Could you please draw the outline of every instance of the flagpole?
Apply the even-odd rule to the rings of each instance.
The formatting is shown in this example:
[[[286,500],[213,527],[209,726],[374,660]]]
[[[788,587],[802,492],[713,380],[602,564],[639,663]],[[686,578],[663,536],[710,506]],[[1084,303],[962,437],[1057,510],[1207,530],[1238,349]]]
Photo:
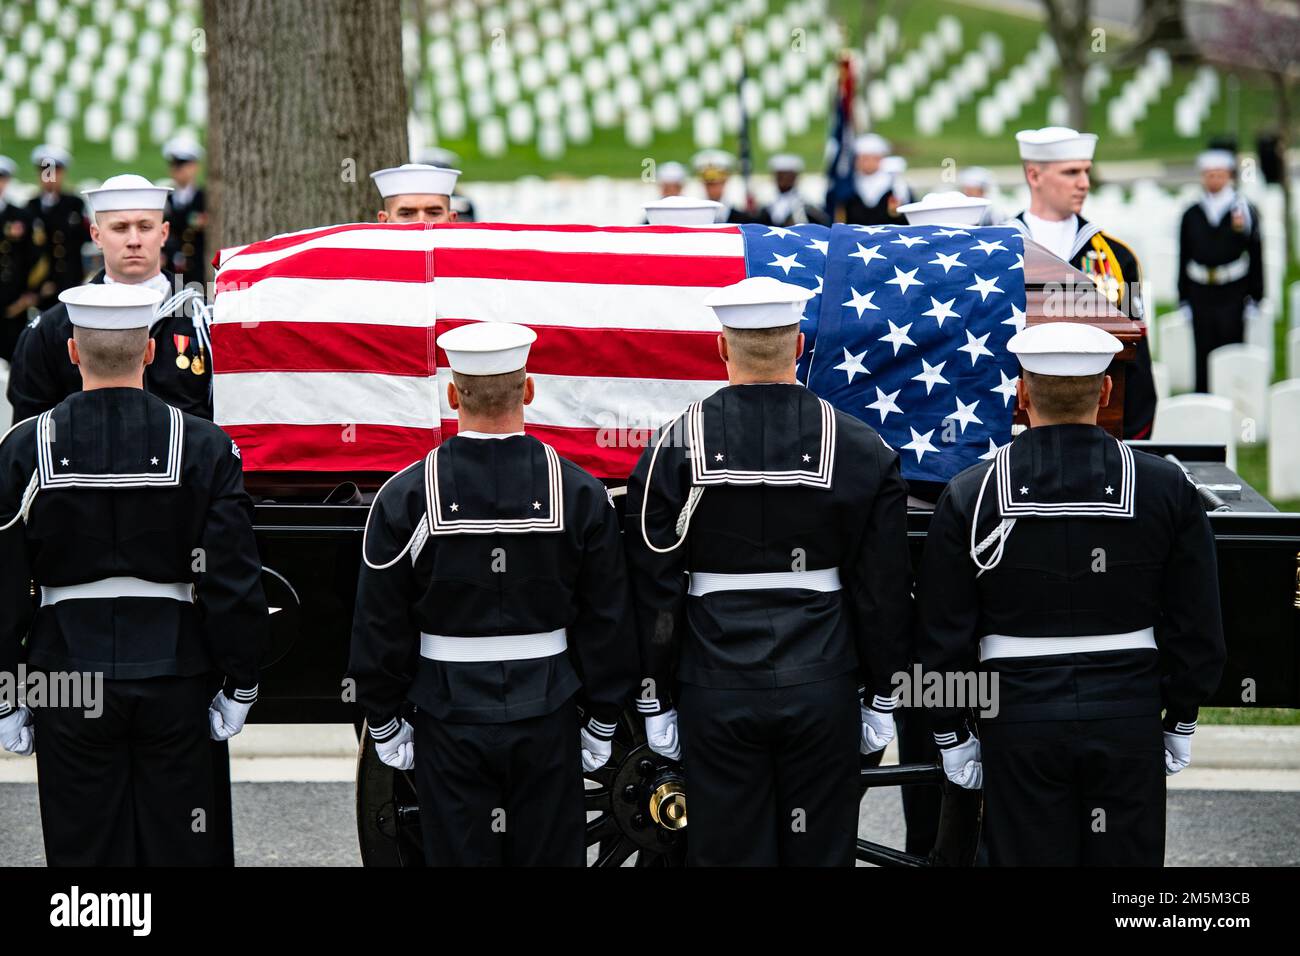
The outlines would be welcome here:
[[[748,81],[746,61],[743,42],[743,26],[737,22],[734,33],[740,55],[741,68],[738,83],[738,92],[740,112],[740,125],[738,137],[738,149],[741,178],[746,198],[746,212],[752,216],[755,211],[755,199],[751,190],[751,176],[753,169],[752,148],[749,133],[748,115],[745,100],[745,89]]]

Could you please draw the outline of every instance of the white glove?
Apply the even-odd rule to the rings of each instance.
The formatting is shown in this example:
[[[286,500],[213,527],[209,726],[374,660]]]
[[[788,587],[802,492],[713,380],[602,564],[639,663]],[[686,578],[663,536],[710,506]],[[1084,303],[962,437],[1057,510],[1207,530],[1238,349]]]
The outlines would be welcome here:
[[[1191,747],[1192,739],[1191,735],[1178,734],[1165,732],[1163,736],[1164,742],[1164,753],[1166,776],[1174,775],[1189,766],[1191,759]]]
[[[34,729],[30,710],[25,706],[21,706],[11,714],[0,720],[0,745],[7,751],[20,756],[31,755],[34,747]]]
[[[666,712],[646,717],[646,733],[648,745],[652,751],[668,759],[680,760],[681,751],[677,728],[677,715],[674,708]]]
[[[383,764],[399,770],[408,771],[413,768],[414,758],[414,750],[413,727],[403,718],[397,733],[386,741],[375,741],[376,751]]]
[[[861,735],[860,750],[862,754],[870,754],[882,750],[895,738],[895,722],[892,714],[877,711],[865,705],[860,705],[861,723]]]
[[[223,691],[219,691],[215,696],[209,708],[210,739],[217,741],[227,740],[241,732],[252,705],[251,703],[241,703],[233,700],[226,696]]]
[[[951,782],[966,789],[978,790],[982,788],[982,773],[981,750],[978,738],[972,735],[962,744],[945,748],[940,750],[945,774]]]
[[[585,726],[580,731],[582,762],[584,771],[590,773],[604,766],[612,755],[612,740],[604,739],[591,734]]]

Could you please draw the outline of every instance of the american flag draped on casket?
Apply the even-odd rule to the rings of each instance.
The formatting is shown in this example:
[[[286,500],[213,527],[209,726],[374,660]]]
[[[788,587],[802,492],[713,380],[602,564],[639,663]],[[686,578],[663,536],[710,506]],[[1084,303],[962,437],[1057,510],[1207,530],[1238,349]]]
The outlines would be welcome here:
[[[806,353],[799,366],[800,378],[838,407],[872,424],[901,453],[906,476],[943,481],[1010,437],[1015,364],[1004,343],[1024,322],[1023,245],[1009,228],[804,226],[626,227],[468,223],[464,224],[350,224],[285,235],[220,252],[212,327],[215,419],[240,444],[246,472],[349,473],[399,471],[457,427],[444,393],[450,372],[434,341],[440,333],[467,322],[508,321],[528,325],[539,334],[528,361],[538,395],[526,411],[527,430],[601,478],[622,479],[631,471],[651,430],[725,383],[725,370],[716,352],[717,319],[701,302],[709,290],[751,276],[773,276],[817,291],[805,312]]]

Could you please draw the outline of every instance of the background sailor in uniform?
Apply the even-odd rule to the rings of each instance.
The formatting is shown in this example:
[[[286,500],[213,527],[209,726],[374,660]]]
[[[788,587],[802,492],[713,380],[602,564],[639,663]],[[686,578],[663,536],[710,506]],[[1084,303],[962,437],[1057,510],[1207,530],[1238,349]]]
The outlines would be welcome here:
[[[896,217],[896,207],[902,203],[894,196],[894,176],[882,166],[884,159],[889,156],[891,149],[890,143],[878,134],[868,133],[860,136],[854,141],[855,171],[855,191],[845,206],[846,223],[865,225],[903,224],[903,220]]]
[[[27,321],[27,311],[36,304],[37,296],[30,286],[29,278],[35,263],[35,254],[28,214],[24,209],[6,197],[6,189],[18,169],[11,158],[0,154],[0,359],[7,361],[11,358],[18,335]]]
[[[1205,193],[1201,200],[1187,209],[1181,219],[1178,288],[1181,305],[1190,312],[1195,342],[1196,392],[1208,392],[1208,354],[1220,346],[1244,341],[1246,310],[1264,297],[1263,261],[1258,211],[1233,189],[1234,155],[1226,150],[1211,150],[1202,153],[1197,161]]]
[[[163,155],[169,164],[171,177],[175,185],[166,202],[164,217],[170,229],[164,248],[164,267],[182,279],[186,286],[197,283],[200,292],[206,287],[206,257],[205,234],[207,224],[206,191],[198,182],[199,164],[203,157],[203,149],[192,136],[176,136],[163,145]]]
[[[706,299],[724,327],[718,345],[731,384],[686,410],[652,437],[629,482],[626,541],[645,676],[636,706],[646,719],[648,745],[663,756],[684,759],[689,812],[688,864],[853,865],[857,829],[859,752],[881,751],[894,736],[892,678],[908,661],[911,576],[906,538],[906,491],[895,454],[868,425],[835,410],[796,382],[795,361],[804,344],[798,323],[811,291],[762,276],[714,291]]]
[[[786,228],[796,225],[810,223],[829,226],[831,221],[825,210],[809,202],[799,194],[798,179],[804,168],[803,160],[795,154],[778,154],[771,157],[769,167],[773,174],[777,193],[772,203],[763,209],[759,218],[765,224]]]
[[[421,150],[415,158],[415,163],[450,169],[459,169],[461,161],[457,153],[441,147],[431,146]],[[474,205],[470,198],[454,191],[449,197],[451,211],[455,213],[454,221],[465,222],[477,222],[477,218]]]
[[[717,149],[705,149],[696,153],[692,159],[692,166],[704,189],[706,198],[721,204],[723,208],[719,212],[720,218],[716,221],[737,224],[750,223],[755,221],[755,217],[745,210],[730,205],[725,198],[726,186],[736,167],[736,162],[733,156],[725,150]]]
[[[85,385],[53,409],[14,427],[0,443],[0,667],[13,674],[22,659],[30,670],[102,676],[101,713],[87,712],[83,702],[14,709],[14,701],[0,701],[0,743],[19,752],[31,746],[12,731],[34,720],[40,804],[49,865],[213,865],[228,854],[222,808],[230,798],[215,788],[210,740],[225,740],[240,732],[258,690],[258,661],[267,639],[267,610],[238,447],[214,424],[182,412],[142,390],[144,370],[156,351],[148,331],[162,294],[139,285],[87,285],[63,292],[75,333],[65,346]]]
[[[984,167],[968,166],[962,168],[957,177],[956,183],[958,190],[968,197],[975,198],[991,199],[989,194],[995,185],[995,181],[991,172]],[[978,225],[993,225],[1003,220],[1001,219],[991,202]]]
[[[1134,320],[1145,320],[1140,262],[1129,246],[1079,215],[1090,190],[1090,174],[1098,136],[1063,127],[1018,131],[1016,138],[1030,193],[1030,207],[1006,222],[1089,276],[1111,303]],[[1137,344],[1134,362],[1128,367],[1124,385],[1124,437],[1142,439],[1150,437],[1157,401],[1148,339],[1144,336]]]
[[[91,238],[84,206],[79,196],[63,194],[63,181],[72,160],[67,150],[44,143],[32,151],[31,162],[36,168],[40,191],[28,203],[27,212],[38,257],[38,309],[44,310],[57,306],[60,291],[82,284],[86,271],[81,249]]]
[[[656,170],[656,181],[660,188],[660,198],[665,198],[682,195],[687,177],[687,170],[683,164],[673,161],[657,165]]]
[[[377,171],[371,174],[382,198],[384,208],[377,212],[377,222],[407,223],[411,222],[444,223],[457,221],[457,213],[451,208],[451,197],[461,170],[422,164],[407,163],[401,166]]]
[[[524,431],[524,408],[535,392],[524,367],[535,333],[521,325],[487,322],[462,326],[438,337],[453,373],[447,399],[459,415],[459,430],[428,455],[392,478],[378,493],[366,523],[349,669],[381,760],[397,769],[415,771],[426,860],[431,865],[583,865],[585,853],[584,772],[599,769],[611,756],[614,727],[631,692],[637,661],[618,523],[611,499],[600,482]],[[580,727],[575,695],[584,697],[589,719]],[[400,714],[407,703],[415,705],[413,726]]]
[[[174,276],[163,267],[162,250],[170,231],[162,213],[169,188],[156,186],[142,176],[127,174],[110,177],[101,187],[84,193],[95,217],[90,236],[103,251],[105,268],[90,281],[95,283],[140,285],[160,292],[164,298],[151,333],[157,359],[145,369],[145,390],[184,411],[208,419],[212,417],[211,392],[211,349],[202,312],[202,294],[195,290],[176,291]],[[16,345],[7,393],[17,421],[47,410],[81,388],[81,376],[68,359],[67,342],[73,333],[66,306],[60,304],[36,317],[21,334]]]
[[[985,788],[984,836],[993,865],[1162,865],[1165,833],[1165,776],[1188,766],[1198,708],[1217,687],[1225,657],[1213,536],[1197,491],[1175,464],[1131,449],[1095,425],[1099,407],[1108,401],[1112,383],[1105,372],[1122,343],[1098,328],[1081,323],[1057,322],[1028,327],[1007,344],[1023,365],[1017,394],[1031,427],[998,452],[992,463],[973,466],[951,480],[932,517],[918,581],[918,655],[926,672],[947,675],[989,670],[997,679],[997,714],[981,717],[976,739],[950,705],[935,712],[935,735],[948,777],[957,785]]]

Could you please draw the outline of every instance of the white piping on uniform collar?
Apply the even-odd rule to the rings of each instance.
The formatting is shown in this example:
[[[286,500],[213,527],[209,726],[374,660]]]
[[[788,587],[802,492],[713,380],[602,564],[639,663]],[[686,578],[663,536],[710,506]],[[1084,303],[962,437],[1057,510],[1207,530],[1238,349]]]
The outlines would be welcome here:
[[[517,437],[526,435],[524,431],[518,431],[506,433],[490,433],[475,431],[457,431],[454,436],[461,437],[479,439],[504,439],[512,437]]]

